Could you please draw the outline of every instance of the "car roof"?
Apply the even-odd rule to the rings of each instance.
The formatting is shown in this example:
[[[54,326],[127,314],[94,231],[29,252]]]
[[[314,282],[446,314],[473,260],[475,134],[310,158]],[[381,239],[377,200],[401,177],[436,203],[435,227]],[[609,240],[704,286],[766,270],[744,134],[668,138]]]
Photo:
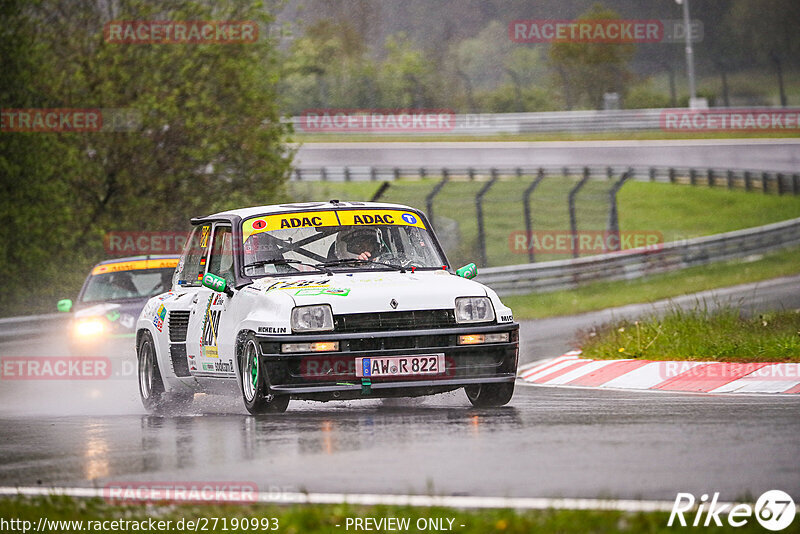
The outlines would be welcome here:
[[[213,220],[230,220],[237,217],[243,219],[258,215],[265,215],[277,213],[311,211],[315,210],[358,209],[395,209],[418,212],[418,210],[404,205],[378,202],[346,201],[333,201],[321,202],[289,203],[276,205],[268,205],[251,207],[225,211],[202,217],[192,218],[192,224]]]
[[[181,255],[175,254],[163,255],[143,255],[124,257],[113,258],[101,261],[94,266],[101,265],[117,263],[134,261],[143,260],[151,260],[174,259],[179,259]]]

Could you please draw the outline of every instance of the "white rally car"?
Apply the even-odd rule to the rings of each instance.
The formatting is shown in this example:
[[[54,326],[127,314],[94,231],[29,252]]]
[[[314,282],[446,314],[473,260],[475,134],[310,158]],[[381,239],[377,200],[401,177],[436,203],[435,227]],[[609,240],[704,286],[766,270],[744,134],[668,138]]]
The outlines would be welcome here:
[[[171,291],[150,299],[138,319],[136,329],[139,384],[143,405],[150,411],[164,411],[190,401],[197,392],[241,395],[249,413],[284,412],[291,398],[322,400],[431,395],[463,387],[471,404],[481,407],[506,405],[512,397],[518,361],[518,325],[494,291],[474,281],[474,264],[453,271],[423,213],[402,205],[334,201],[254,207],[192,219],[194,229],[176,269]]]

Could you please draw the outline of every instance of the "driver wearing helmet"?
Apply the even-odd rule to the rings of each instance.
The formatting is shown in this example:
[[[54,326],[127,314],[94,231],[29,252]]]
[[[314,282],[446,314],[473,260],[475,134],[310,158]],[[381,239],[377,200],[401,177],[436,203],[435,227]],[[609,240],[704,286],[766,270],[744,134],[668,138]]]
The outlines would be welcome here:
[[[375,258],[378,254],[381,247],[381,243],[378,229],[365,227],[353,227],[340,231],[337,235],[335,245],[335,251],[338,259],[357,259],[368,261]]]

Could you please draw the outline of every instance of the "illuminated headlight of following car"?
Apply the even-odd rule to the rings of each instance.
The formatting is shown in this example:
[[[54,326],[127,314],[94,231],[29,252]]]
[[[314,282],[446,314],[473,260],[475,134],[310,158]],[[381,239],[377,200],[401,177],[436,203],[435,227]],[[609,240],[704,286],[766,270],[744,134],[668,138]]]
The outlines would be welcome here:
[[[509,342],[509,332],[503,333],[479,334],[460,335],[458,338],[458,345],[466,345],[490,343],[494,343]]]
[[[313,332],[334,330],[332,310],[329,305],[314,305],[310,306],[295,307],[292,311],[291,316],[291,327],[294,332]]]
[[[92,319],[88,319],[80,320],[75,326],[75,334],[79,337],[93,337],[103,334],[105,327],[103,321],[99,319],[94,318]]]
[[[281,345],[281,352],[286,353],[313,352],[320,352],[339,351],[339,342],[332,342],[328,341],[326,342],[292,343],[285,343]]]
[[[455,318],[457,323],[472,323],[489,322],[494,320],[495,316],[492,304],[488,297],[462,297],[455,300]]]

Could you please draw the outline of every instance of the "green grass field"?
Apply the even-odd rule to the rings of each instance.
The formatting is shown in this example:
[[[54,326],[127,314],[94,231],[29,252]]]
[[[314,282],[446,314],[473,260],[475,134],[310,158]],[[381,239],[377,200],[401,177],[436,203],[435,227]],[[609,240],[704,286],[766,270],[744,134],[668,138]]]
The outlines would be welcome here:
[[[728,307],[713,311],[704,306],[699,306],[691,310],[672,309],[661,317],[652,316],[634,321],[621,321],[603,326],[594,331],[584,333],[579,342],[585,357],[596,359],[638,358],[652,360],[684,360],[738,362],[800,362],[800,310],[786,310],[766,313],[751,317],[742,317],[738,309]]]
[[[669,512],[633,513],[609,511],[548,510],[524,512],[504,509],[472,510],[386,506],[369,507],[340,505],[279,506],[267,505],[176,505],[119,506],[107,504],[100,499],[76,500],[65,498],[2,498],[0,502],[0,518],[30,521],[28,532],[33,531],[42,517],[52,521],[82,521],[83,530],[76,524],[65,524],[44,531],[69,533],[83,531],[112,532],[137,532],[149,531],[126,524],[101,523],[114,520],[141,521],[151,519],[164,522],[154,528],[161,532],[272,532],[292,534],[339,533],[362,531],[355,529],[352,522],[347,530],[348,520],[371,518],[377,521],[383,518],[407,519],[410,526],[407,530],[373,529],[372,532],[441,532],[441,525],[448,527],[452,524],[452,532],[464,534],[526,534],[535,532],[568,534],[603,533],[669,533],[680,527],[668,527]],[[764,532],[758,522],[751,518],[743,527],[735,529],[723,522],[724,527],[705,527],[702,532]],[[430,525],[422,531],[417,528],[418,520],[420,526]],[[793,526],[783,532],[798,532]],[[694,515],[686,514],[690,525]],[[20,528],[6,531],[24,532]],[[276,523],[277,529],[269,530]]]

